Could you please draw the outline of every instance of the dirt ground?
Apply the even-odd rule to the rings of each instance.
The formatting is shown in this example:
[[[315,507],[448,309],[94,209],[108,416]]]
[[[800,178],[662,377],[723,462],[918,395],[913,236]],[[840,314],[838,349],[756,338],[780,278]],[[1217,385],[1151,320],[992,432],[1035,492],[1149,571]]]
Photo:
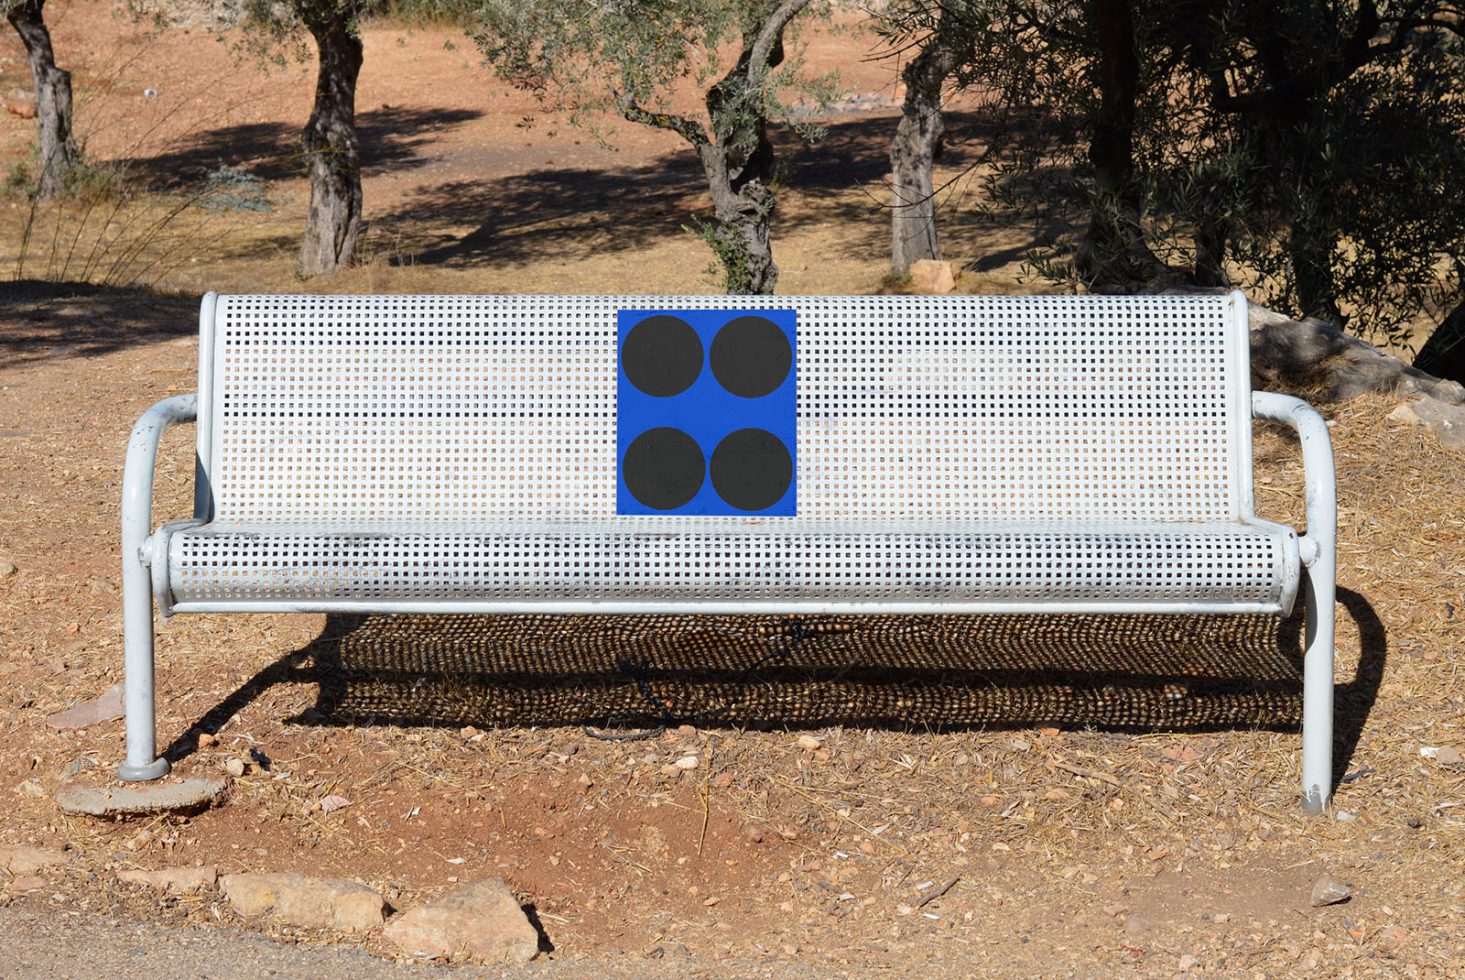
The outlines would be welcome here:
[[[181,775],[216,774],[232,759],[247,764],[222,806],[192,816],[105,821],[62,816],[49,797],[67,779],[104,784],[122,751],[121,722],[53,732],[45,718],[121,680],[116,511],[126,430],[152,401],[194,388],[196,294],[203,289],[289,289],[305,190],[289,158],[309,89],[299,68],[263,75],[193,34],[142,37],[91,5],[56,12],[57,49],[78,71],[79,112],[96,155],[132,155],[160,183],[229,162],[265,176],[271,210],[208,212],[156,285],[0,284],[0,555],[19,568],[0,585],[0,841],[69,849],[73,862],[27,893],[0,879],[0,921],[85,946],[110,922],[139,935],[197,937],[194,928],[259,931],[288,944],[394,956],[386,943],[244,923],[216,896],[161,900],[118,883],[115,870],[213,863],[223,870],[294,870],[362,879],[404,909],[476,877],[503,875],[543,927],[544,961],[573,975],[1036,975],[1457,976],[1465,972],[1465,769],[1421,756],[1421,747],[1464,747],[1465,457],[1387,418],[1387,398],[1330,407],[1341,489],[1337,809],[1310,819],[1298,810],[1299,622],[1241,617],[743,619],[235,616],[178,617],[159,630],[160,737]],[[369,30],[361,100],[368,144],[369,263],[323,285],[332,290],[689,292],[710,289],[705,249],[680,227],[699,195],[693,162],[667,136],[625,128],[608,149],[490,81],[450,31]],[[889,109],[841,115],[823,145],[796,150],[775,233],[787,292],[862,292],[879,286],[886,231],[863,186],[879,183]],[[1259,426],[1257,492],[1264,515],[1301,523],[1301,467],[1289,438]],[[1023,238],[965,226],[951,235],[953,254],[985,258],[962,276],[962,290],[1015,292]],[[858,59],[869,42],[844,34],[815,44],[814,62],[840,65],[871,100],[893,96],[888,69]],[[191,494],[191,432],[166,438],[157,517],[184,516]],[[30,281],[66,265],[68,224],[29,245]],[[24,204],[0,204],[0,261],[16,262]],[[1313,909],[1310,889],[1325,874],[1354,886],[1348,903]],[[0,116],[0,152],[19,159],[30,124]],[[980,135],[953,140],[952,168]],[[334,794],[351,803],[326,814],[319,801]],[[6,88],[21,68],[0,63]]]

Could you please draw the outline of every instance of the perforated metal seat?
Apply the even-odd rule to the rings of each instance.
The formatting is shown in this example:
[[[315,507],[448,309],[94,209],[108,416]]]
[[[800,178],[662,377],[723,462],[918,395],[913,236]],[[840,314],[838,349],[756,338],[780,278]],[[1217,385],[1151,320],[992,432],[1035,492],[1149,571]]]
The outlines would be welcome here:
[[[152,595],[169,612],[350,610],[391,612],[450,611],[1288,612],[1305,566],[1314,587],[1308,664],[1307,800],[1319,807],[1328,790],[1332,646],[1332,485],[1325,427],[1301,401],[1250,392],[1246,300],[1237,295],[1178,297],[207,296],[201,317],[200,394],[162,402],[135,428],[124,483],[124,581],[128,658],[128,757],[123,778],[153,778],[168,767],[153,756]],[[681,426],[655,342],[643,347],[644,398],[622,386],[620,315],[665,319],[680,310],[682,386],[719,371],[716,349],[705,362],[691,322],[727,321],[707,311],[765,311],[763,338],[780,351],[789,398],[759,403],[794,471],[774,508],[676,511],[677,503],[627,507],[622,491],[618,404],[637,404],[636,425]],[[1309,535],[1257,518],[1252,502],[1252,411],[1297,425],[1308,461]],[[195,520],[152,530],[152,463],[162,428],[196,416],[199,463]],[[757,358],[737,362],[718,396],[733,422],[760,389]],[[711,469],[690,468],[692,481],[719,481],[715,453]]]
[[[450,533],[226,529],[214,525],[172,535],[169,560],[173,603],[246,609],[259,602],[337,609],[372,608],[385,601],[439,609],[456,602],[499,603],[510,609],[555,604],[585,612],[618,601],[675,609],[678,603],[727,603],[731,609],[826,610],[864,607],[876,611],[937,604],[1000,609],[1018,603],[1154,610],[1178,604],[1203,604],[1276,612],[1292,604],[1286,586],[1297,581],[1297,547],[1284,529],[1237,526],[1132,525],[1081,530],[1051,526],[853,531],[799,521],[773,529],[683,528],[668,532],[544,526]]]

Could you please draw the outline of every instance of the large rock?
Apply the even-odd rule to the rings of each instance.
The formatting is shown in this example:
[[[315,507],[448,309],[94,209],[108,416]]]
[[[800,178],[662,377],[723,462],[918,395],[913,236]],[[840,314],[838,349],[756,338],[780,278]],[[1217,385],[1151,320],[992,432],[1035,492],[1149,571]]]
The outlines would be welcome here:
[[[37,103],[33,93],[24,89],[15,88],[8,91],[5,99],[6,107],[10,113],[25,119],[34,119],[37,114]]]
[[[1296,320],[1254,304],[1249,307],[1252,370],[1264,386],[1274,384],[1293,389],[1319,388],[1328,400],[1342,400],[1370,393],[1395,393],[1411,397],[1426,397],[1456,406],[1465,402],[1465,386],[1453,381],[1436,378],[1322,320],[1311,318]]]
[[[918,291],[943,294],[952,292],[955,287],[955,277],[952,262],[929,259],[923,259],[912,263],[908,270],[913,287]]]
[[[193,810],[209,806],[221,798],[227,786],[224,779],[188,779],[177,782],[162,782],[142,783],[124,786],[93,787],[74,783],[63,785],[55,794],[55,802],[64,812],[97,816],[114,816],[127,814]]]
[[[69,864],[69,857],[63,852],[27,846],[0,847],[0,869],[16,877],[31,875],[44,868]]]
[[[1450,405],[1436,400],[1420,398],[1400,404],[1389,416],[1390,419],[1416,425],[1424,425],[1442,444],[1465,451],[1465,405]]]
[[[119,870],[116,878],[125,883],[151,886],[158,894],[183,894],[213,890],[217,879],[217,869],[211,865],[197,867],[183,867],[162,869],[154,871],[138,870]]]
[[[247,918],[267,917],[284,924],[304,929],[323,929],[349,933],[364,932],[381,925],[387,913],[386,902],[378,892],[364,885],[347,880],[315,878],[296,873],[243,873],[223,876],[219,882],[223,894],[238,913]]]
[[[501,878],[493,878],[462,886],[435,901],[398,915],[382,934],[409,955],[446,958],[450,960],[469,959],[490,963],[525,964],[537,956],[539,939],[536,929],[529,923],[518,902]]]

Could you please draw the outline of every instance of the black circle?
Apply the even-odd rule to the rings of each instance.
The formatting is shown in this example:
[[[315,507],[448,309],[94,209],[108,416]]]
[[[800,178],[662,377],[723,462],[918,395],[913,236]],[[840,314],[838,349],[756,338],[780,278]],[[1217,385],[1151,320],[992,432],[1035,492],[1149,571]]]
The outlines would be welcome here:
[[[631,384],[644,393],[656,397],[670,397],[681,393],[693,384],[702,370],[703,346],[697,333],[686,321],[671,315],[662,314],[647,317],[631,328],[622,344],[621,355],[622,367]]]
[[[789,489],[793,475],[793,464],[788,449],[778,437],[763,429],[747,428],[732,433],[721,441],[712,454],[710,470],[714,489],[725,502],[734,507],[746,511],[763,510],[777,503]]]
[[[671,510],[682,506],[694,498],[702,486],[706,469],[705,458],[697,442],[684,431],[669,427],[660,427],[645,431],[633,440],[627,449],[622,464],[622,475],[628,490],[642,505],[659,510]]]
[[[787,335],[773,322],[762,316],[748,315],[732,320],[720,329],[712,342],[710,360],[713,375],[724,388],[735,395],[748,398],[762,397],[776,390],[787,377],[792,365],[793,354]]]

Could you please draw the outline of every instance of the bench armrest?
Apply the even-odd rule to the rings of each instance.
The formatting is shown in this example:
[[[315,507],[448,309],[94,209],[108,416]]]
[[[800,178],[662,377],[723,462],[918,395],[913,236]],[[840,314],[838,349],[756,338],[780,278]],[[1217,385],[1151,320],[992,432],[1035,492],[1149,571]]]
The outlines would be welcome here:
[[[124,467],[121,509],[123,562],[125,569],[138,563],[149,564],[151,558],[143,553],[143,549],[152,532],[152,501],[157,450],[163,433],[172,425],[197,420],[197,398],[195,393],[171,397],[157,403],[142,416],[132,430]]]
[[[1331,562],[1335,553],[1337,512],[1336,499],[1336,481],[1330,435],[1325,420],[1314,408],[1301,399],[1272,392],[1253,392],[1252,399],[1254,417],[1289,424],[1298,434],[1303,454],[1307,528],[1299,543],[1303,563],[1309,567],[1321,560]]]

